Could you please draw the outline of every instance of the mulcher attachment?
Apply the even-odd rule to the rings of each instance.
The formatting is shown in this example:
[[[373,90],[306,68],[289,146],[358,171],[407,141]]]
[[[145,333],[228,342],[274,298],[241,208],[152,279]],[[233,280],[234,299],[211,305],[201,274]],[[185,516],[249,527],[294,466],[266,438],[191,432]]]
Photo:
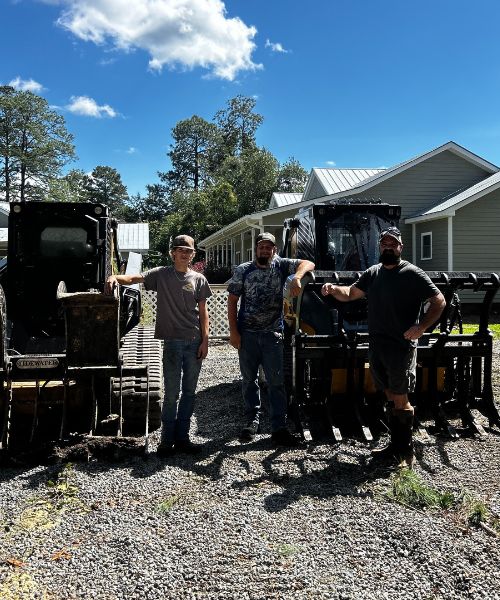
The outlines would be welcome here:
[[[296,331],[285,351],[292,355],[293,381],[289,391],[290,413],[297,427],[306,436],[329,437],[339,441],[344,434],[359,436],[369,441],[383,425],[381,415],[385,397],[374,389],[368,366],[367,300],[341,304],[331,296],[323,297],[320,291],[325,281],[349,286],[359,278],[360,273],[316,271],[315,277],[311,276],[295,306]],[[475,415],[476,410],[488,419],[489,426],[500,426],[500,416],[493,397],[492,378],[493,335],[488,328],[490,309],[500,283],[497,273],[429,272],[429,276],[445,297],[447,305],[440,320],[419,339],[417,353],[417,385],[411,400],[420,418],[426,415],[433,419],[437,429],[454,437],[458,436],[457,428],[449,420],[459,416],[465,429],[483,435],[486,431]],[[463,334],[459,294],[465,292],[483,296],[479,306],[479,326],[475,334]]]
[[[122,437],[124,424],[124,406],[128,407],[135,390],[126,389],[124,382],[134,380],[141,393],[135,395],[135,404],[140,403],[140,410],[135,411],[133,424],[126,423],[127,431],[139,432],[145,436],[147,450],[149,431],[150,402],[149,367],[147,362],[140,362],[141,346],[155,344],[151,330],[133,330],[128,334],[138,343],[132,360],[129,351],[124,355],[119,337],[119,301],[117,296],[109,296],[96,292],[65,293],[60,287],[58,295],[66,320],[66,351],[58,354],[5,354],[2,382],[3,423],[1,428],[0,449],[7,450],[13,440],[15,446],[23,448],[31,444],[39,434],[43,437],[65,439],[70,432],[86,433],[91,436],[102,433]],[[159,423],[159,398],[161,390],[161,373],[154,376],[157,407],[152,411],[155,428]],[[15,429],[23,439],[11,440],[11,433]],[[160,357],[160,350],[155,347],[153,353]],[[142,425],[137,424],[138,416],[142,415]],[[130,349],[130,343],[124,346]]]

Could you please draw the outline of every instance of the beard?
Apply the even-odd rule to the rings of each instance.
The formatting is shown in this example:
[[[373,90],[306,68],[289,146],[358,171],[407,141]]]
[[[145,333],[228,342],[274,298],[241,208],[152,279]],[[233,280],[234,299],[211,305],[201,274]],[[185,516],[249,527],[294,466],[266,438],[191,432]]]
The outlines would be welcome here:
[[[380,254],[379,261],[384,265],[396,265],[401,261],[400,256],[396,255],[392,250],[384,250],[381,255]]]
[[[270,259],[268,258],[270,257],[266,257],[260,256],[262,257],[257,257],[257,263],[262,266],[264,266],[268,264]]]

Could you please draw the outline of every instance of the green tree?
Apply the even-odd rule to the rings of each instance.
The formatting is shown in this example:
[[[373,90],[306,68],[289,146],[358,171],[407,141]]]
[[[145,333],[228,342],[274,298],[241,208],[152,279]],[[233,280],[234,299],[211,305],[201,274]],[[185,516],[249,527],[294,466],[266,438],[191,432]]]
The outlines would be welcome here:
[[[128,197],[127,190],[121,179],[121,176],[117,170],[108,166],[96,166],[90,175],[85,175],[83,181],[82,200],[104,204],[108,206],[115,217],[122,219]]]
[[[6,201],[19,200],[39,200],[46,195],[51,181],[59,176],[63,166],[75,158],[73,136],[66,130],[64,118],[51,109],[46,100],[30,92],[16,90],[9,86],[1,86],[0,91],[0,189]]]
[[[267,207],[272,193],[276,188],[279,166],[278,162],[271,152],[263,148],[255,148],[244,151],[239,157],[230,157],[225,160],[219,171],[220,180],[230,183],[238,199],[238,216],[246,215],[263,209]]]
[[[226,108],[219,110],[216,114],[214,119],[219,129],[223,142],[225,150],[225,155],[239,155],[246,151],[253,149],[256,145],[255,138],[257,129],[263,123],[263,116],[254,112],[256,101],[254,98],[238,95],[227,102]]]
[[[220,140],[218,129],[215,125],[194,114],[190,119],[179,121],[172,130],[173,145],[168,154],[173,168],[165,173],[159,173],[160,178],[170,191],[181,190],[198,190],[211,182],[216,165]]]
[[[82,170],[74,169],[68,172],[65,176],[51,179],[44,200],[58,202],[77,202],[82,199],[83,191],[83,185],[85,174]]]
[[[308,173],[296,159],[291,157],[280,167],[275,191],[286,192],[303,192],[307,183]]]
[[[153,259],[148,261],[148,267],[168,261],[168,255],[170,240],[180,233],[186,233],[192,236],[197,241],[206,237],[234,220],[237,215],[237,198],[228,182],[223,182],[209,187],[202,191],[177,191],[172,194],[172,211],[161,219],[150,223],[151,255]],[[195,260],[201,259],[198,255]]]
[[[142,196],[139,193],[130,197],[124,212],[125,220],[130,222],[135,221],[150,222],[155,221],[159,221],[171,212],[171,202],[164,185],[159,184],[146,185],[146,196]]]

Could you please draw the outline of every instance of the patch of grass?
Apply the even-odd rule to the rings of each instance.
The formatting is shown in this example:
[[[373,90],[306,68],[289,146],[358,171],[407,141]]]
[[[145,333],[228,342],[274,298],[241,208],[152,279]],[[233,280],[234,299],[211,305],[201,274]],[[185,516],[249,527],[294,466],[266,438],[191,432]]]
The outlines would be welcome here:
[[[86,512],[90,509],[83,503],[79,497],[79,488],[73,483],[74,473],[72,463],[67,463],[57,475],[55,479],[47,481],[47,488],[43,493],[36,496],[30,500],[30,506],[24,509],[19,516],[17,520],[17,525],[23,529],[30,530],[36,529],[40,530],[49,529],[55,526],[60,521],[60,517],[65,513],[70,512]]]
[[[460,522],[470,527],[480,527],[492,535],[500,535],[500,520],[488,507],[485,501],[475,496],[471,492],[464,490],[457,494],[449,491],[442,492],[425,484],[422,480],[413,470],[403,469],[391,476],[390,489],[385,492],[386,497],[407,507],[417,509],[432,509],[453,510],[458,517]]]
[[[455,498],[452,492],[441,492],[425,484],[419,476],[413,471],[409,469],[402,469],[391,476],[391,487],[387,494],[390,499],[406,506],[422,509],[425,508],[436,508],[449,509],[455,504]]]
[[[485,502],[481,499],[476,497],[470,492],[464,489],[459,495],[460,509],[467,524],[475,526],[480,526],[481,523],[485,523],[490,520],[494,520]]]
[[[276,548],[277,553],[283,558],[289,558],[301,552],[301,547],[295,544],[281,543]]]
[[[0,586],[0,598],[3,600],[29,600],[35,598],[42,600],[48,600],[55,597],[50,594],[44,589],[38,585],[32,575],[22,570],[16,570],[15,572],[8,574]]]
[[[180,501],[180,495],[173,495],[168,498],[164,500],[157,505],[156,510],[161,513],[167,513],[171,511]]]
[[[463,323],[463,334],[474,334],[479,328],[479,324],[469,323]],[[500,323],[488,323],[488,327],[492,332],[495,339],[500,339]],[[454,329],[451,334],[459,334],[458,329]]]

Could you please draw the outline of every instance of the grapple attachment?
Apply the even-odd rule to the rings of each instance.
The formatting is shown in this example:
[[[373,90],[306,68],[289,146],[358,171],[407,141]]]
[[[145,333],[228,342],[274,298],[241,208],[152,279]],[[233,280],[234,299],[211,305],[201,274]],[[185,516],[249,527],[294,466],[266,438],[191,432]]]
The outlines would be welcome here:
[[[331,282],[341,285],[351,285],[359,278],[360,272],[317,271],[303,280],[303,292],[297,300],[285,299],[286,344],[285,363],[292,377],[289,385],[290,413],[306,438],[330,436],[339,441],[345,433],[371,440],[375,430],[380,428],[383,407],[385,402],[384,394],[375,389],[368,366],[367,300],[340,303],[331,296],[323,297],[320,290],[324,283]],[[454,436],[458,435],[456,426],[450,422],[460,417],[463,427],[481,434],[485,432],[483,424],[475,415],[477,411],[487,418],[489,426],[500,426],[500,417],[493,397],[492,380],[493,337],[488,327],[491,306],[500,283],[497,273],[429,272],[429,276],[446,298],[446,307],[439,321],[419,339],[417,351],[417,386],[410,400],[416,406],[420,420],[432,418],[436,427]],[[460,298],[465,293],[473,293],[480,301],[478,305],[479,321],[477,332],[471,334],[463,334]]]

